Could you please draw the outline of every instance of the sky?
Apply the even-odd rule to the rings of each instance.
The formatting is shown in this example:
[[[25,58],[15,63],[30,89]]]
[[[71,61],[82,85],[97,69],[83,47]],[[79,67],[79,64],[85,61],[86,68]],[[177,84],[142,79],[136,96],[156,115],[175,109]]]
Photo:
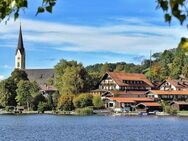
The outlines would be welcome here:
[[[20,13],[20,18],[15,22],[11,17],[7,24],[3,22],[0,23],[0,80],[7,78],[14,69],[15,65],[15,52],[17,47],[19,28],[21,22],[23,33],[24,45],[26,52],[26,68],[53,68],[58,63],[60,59],[73,60],[83,63],[84,66],[100,63],[111,62],[123,62],[140,64],[144,59],[148,59],[151,51],[152,53],[164,51],[165,49],[176,48],[179,42],[181,37],[187,37],[188,33],[185,26],[181,26],[174,18],[171,26],[164,22],[164,16],[162,10],[156,10],[157,3],[153,0],[130,0],[132,1],[124,0],[58,0],[53,12],[53,14],[46,13],[35,16],[37,9],[41,4],[41,0],[29,0],[29,7]]]

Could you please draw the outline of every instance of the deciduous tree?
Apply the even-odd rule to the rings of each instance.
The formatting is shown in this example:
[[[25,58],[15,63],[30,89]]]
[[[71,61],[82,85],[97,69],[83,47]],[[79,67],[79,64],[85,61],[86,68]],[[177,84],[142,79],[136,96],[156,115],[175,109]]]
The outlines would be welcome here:
[[[61,95],[58,101],[58,109],[62,110],[63,111],[72,111],[74,108],[73,101],[74,95],[70,94],[64,94],[62,95]]]

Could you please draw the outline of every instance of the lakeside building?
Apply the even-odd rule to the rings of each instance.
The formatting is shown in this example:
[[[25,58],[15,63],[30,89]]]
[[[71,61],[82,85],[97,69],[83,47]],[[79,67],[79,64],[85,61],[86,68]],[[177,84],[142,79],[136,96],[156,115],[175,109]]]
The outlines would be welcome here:
[[[170,78],[164,81],[159,85],[159,89],[162,90],[188,90],[188,80],[184,80],[182,79],[178,80],[170,79]]]
[[[105,104],[105,107],[114,111],[119,112],[140,111],[153,111],[157,110],[160,111],[161,109],[161,105],[153,100],[152,98],[147,98],[147,97],[146,93],[152,89],[153,89],[154,85],[148,80],[144,74],[135,73],[117,72],[107,72],[103,77],[100,82],[97,90],[91,91],[95,94],[100,94]]]
[[[98,86],[98,89],[91,92],[94,94],[99,94],[103,97],[142,97],[146,97],[146,92],[150,90],[154,87],[152,83],[148,80],[144,74],[135,73],[117,72],[107,72],[102,78]]]
[[[23,38],[22,33],[22,29],[20,25],[19,35],[18,42],[18,43],[15,56],[15,69],[19,69],[24,70],[27,74],[29,80],[32,81],[36,81],[40,88],[41,88],[41,92],[45,94],[53,93],[54,92],[58,90],[53,86],[51,85],[47,85],[50,78],[53,82],[55,77],[54,74],[54,69],[27,69],[26,66],[26,52],[24,46]]]
[[[180,101],[184,101],[188,99],[188,90],[180,90],[182,91],[178,90],[151,90],[146,93],[147,97],[152,98],[158,101],[162,100],[167,101],[175,101],[173,100]]]
[[[148,112],[156,111],[161,111],[162,109],[160,104],[156,102],[153,101],[155,100],[148,98],[130,98],[110,97],[106,99],[106,108],[108,108],[116,112],[127,112],[131,111]]]
[[[123,90],[130,91],[144,91],[151,90],[151,89],[153,86],[153,84],[148,80],[144,74],[134,73],[116,72],[107,72],[103,77],[99,85],[99,89],[108,90],[116,90],[125,91]]]
[[[188,111],[188,102],[182,101],[174,101],[170,103],[171,108],[175,109],[179,111]]]

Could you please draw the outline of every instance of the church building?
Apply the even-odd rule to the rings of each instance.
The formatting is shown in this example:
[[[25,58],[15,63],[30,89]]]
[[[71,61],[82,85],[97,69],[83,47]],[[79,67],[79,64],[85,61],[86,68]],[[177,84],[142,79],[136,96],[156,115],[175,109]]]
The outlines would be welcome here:
[[[27,74],[30,81],[36,81],[37,83],[40,87],[42,91],[47,92],[56,91],[56,89],[51,85],[47,85],[49,80],[54,81],[54,69],[27,69],[26,66],[26,54],[23,41],[22,30],[21,26],[20,26],[18,42],[18,45],[16,50],[15,61],[15,67],[16,69],[20,69],[24,70]]]

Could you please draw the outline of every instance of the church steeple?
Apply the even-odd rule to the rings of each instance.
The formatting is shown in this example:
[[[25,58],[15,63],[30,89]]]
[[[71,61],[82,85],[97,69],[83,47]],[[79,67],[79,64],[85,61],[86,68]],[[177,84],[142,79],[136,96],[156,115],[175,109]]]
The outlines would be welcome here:
[[[15,62],[15,68],[20,69],[25,69],[25,51],[23,42],[22,31],[21,25],[20,24],[20,29],[19,34],[18,43],[16,51]]]

